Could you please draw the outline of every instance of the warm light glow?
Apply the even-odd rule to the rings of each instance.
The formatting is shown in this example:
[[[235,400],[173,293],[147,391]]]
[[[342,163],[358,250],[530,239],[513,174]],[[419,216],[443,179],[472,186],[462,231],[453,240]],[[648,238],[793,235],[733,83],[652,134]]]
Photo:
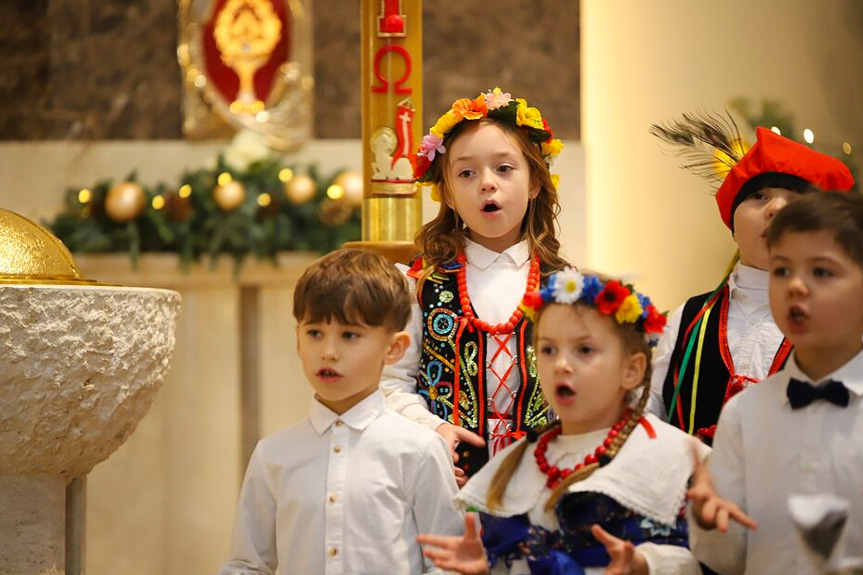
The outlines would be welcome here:
[[[184,185],[180,187],[178,191],[178,195],[182,198],[186,198],[190,196],[192,192],[192,187],[188,184],[184,184]]]
[[[814,134],[812,130],[808,128],[806,128],[803,132],[803,136],[806,143],[811,144],[814,142]]]
[[[257,200],[257,204],[261,207],[266,207],[270,205],[272,201],[271,195],[265,192],[258,195]]]
[[[218,176],[217,180],[218,184],[224,186],[232,182],[232,178],[231,174],[227,172],[223,172]]]
[[[153,198],[151,204],[154,210],[160,210],[164,207],[165,203],[165,199],[162,195],[158,195]]]
[[[81,204],[85,204],[89,203],[92,198],[92,192],[88,189],[85,188],[80,190],[78,194],[78,200]]]
[[[199,88],[203,88],[207,83],[207,79],[206,76],[202,75],[198,75],[197,77],[196,75],[194,82],[195,86]]]
[[[770,130],[776,134],[781,136],[781,130],[776,126],[772,126]]]
[[[844,142],[842,147],[843,151],[846,155],[851,155],[852,151],[852,147],[850,143],[848,142]]]
[[[326,193],[329,198],[335,200],[341,199],[344,194],[344,190],[341,185],[333,184],[328,187]]]
[[[293,178],[294,174],[293,170],[289,168],[285,168],[279,171],[278,177],[280,181],[284,183],[288,182]]]
[[[265,111],[260,111],[262,112],[258,112],[255,116],[256,121],[260,122],[261,123],[266,123],[269,119],[269,112]]]

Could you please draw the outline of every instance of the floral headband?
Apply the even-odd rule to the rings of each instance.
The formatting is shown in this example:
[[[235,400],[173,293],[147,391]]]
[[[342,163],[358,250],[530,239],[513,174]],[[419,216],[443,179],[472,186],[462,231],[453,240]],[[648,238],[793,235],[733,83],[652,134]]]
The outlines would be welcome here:
[[[666,314],[658,312],[648,297],[636,292],[632,286],[615,280],[603,281],[599,276],[591,274],[584,275],[573,269],[568,267],[551,275],[547,284],[542,290],[526,293],[520,307],[527,316],[533,319],[543,306],[550,303],[573,304],[579,301],[596,308],[601,314],[613,316],[618,324],[635,324],[636,329],[645,334],[650,345],[656,346],[666,324]]]
[[[419,182],[432,182],[436,171],[432,168],[435,158],[446,153],[446,149],[443,143],[445,137],[452,129],[466,120],[478,120],[486,117],[506,122],[524,128],[531,140],[540,146],[543,158],[548,163],[559,154],[563,147],[563,143],[554,137],[552,130],[537,108],[528,106],[526,101],[521,98],[513,99],[509,93],[502,92],[498,86],[491,91],[481,94],[476,99],[463,98],[455,101],[450,110],[440,117],[418,146],[418,152],[411,157],[415,179]],[[432,198],[440,202],[439,191],[433,188]]]

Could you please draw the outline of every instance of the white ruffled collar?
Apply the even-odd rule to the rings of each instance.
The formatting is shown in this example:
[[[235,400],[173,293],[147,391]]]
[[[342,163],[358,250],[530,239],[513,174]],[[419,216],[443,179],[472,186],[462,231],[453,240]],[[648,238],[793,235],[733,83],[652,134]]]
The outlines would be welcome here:
[[[605,494],[627,508],[659,523],[673,524],[684,503],[688,480],[692,472],[691,443],[697,442],[702,459],[711,451],[706,445],[652,415],[645,416],[656,433],[655,440],[649,437],[643,426],[638,426],[609,465],[594,473],[591,477],[570,486],[569,492],[592,492]],[[545,486],[546,477],[534,462],[533,447],[529,446],[518,468],[508,484],[501,506],[489,511],[486,500],[492,479],[507,455],[525,438],[502,451],[468,482],[455,498],[465,507],[469,506],[498,517],[509,517],[527,513],[552,492]],[[575,436],[560,436],[550,444],[546,455],[550,464],[561,464],[568,467],[581,460],[602,442],[608,430]]]

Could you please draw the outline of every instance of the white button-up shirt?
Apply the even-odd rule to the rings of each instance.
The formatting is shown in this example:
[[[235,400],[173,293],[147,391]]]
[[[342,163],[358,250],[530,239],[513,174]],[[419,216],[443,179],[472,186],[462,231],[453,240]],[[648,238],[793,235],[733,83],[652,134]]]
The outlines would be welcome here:
[[[842,381],[849,390],[850,404],[843,408],[822,400],[793,411],[785,394],[790,377],[817,384],[799,370],[792,352],[785,369],[731,399],[723,410],[708,465],[717,491],[721,497],[736,503],[759,524],[757,530],[748,531],[733,523],[727,533],[700,530],[694,521],[690,521],[690,544],[698,559],[723,574],[798,575],[818,574],[793,526],[788,510],[788,497],[793,494],[810,495],[822,493],[832,494],[848,500],[851,506],[845,534],[845,548],[850,556],[863,554],[863,407],[863,351],[838,370],[821,380],[834,379]]]
[[[260,440],[250,460],[236,514],[231,557],[222,568],[219,575],[271,574],[275,573],[312,575],[363,574],[371,575],[437,573],[426,561],[416,540],[418,533],[459,534],[463,532],[462,517],[451,500],[457,492],[449,451],[441,437],[385,408],[382,393],[376,392],[340,416],[314,400],[309,417],[297,425]]]
[[[728,313],[728,345],[736,374],[748,376],[760,381],[767,377],[775,357],[785,337],[776,325],[769,308],[768,293],[769,272],[737,263],[728,281],[730,297]],[[668,410],[663,397],[663,388],[679,333],[684,306],[682,305],[670,316],[665,330],[653,354],[653,371],[651,379],[651,394],[647,410],[667,421]],[[717,307],[713,313],[720,313]]]
[[[525,293],[530,265],[529,244],[524,240],[499,254],[467,239],[465,248],[467,291],[478,318],[491,324],[506,323],[517,309]],[[428,411],[427,404],[417,393],[416,376],[422,348],[423,324],[422,311],[416,301],[407,328],[411,336],[412,345],[397,364],[385,367],[382,378],[381,387],[387,398],[387,405],[409,418],[433,429],[445,422]],[[510,415],[514,391],[520,387],[518,369],[512,369],[504,380],[505,388],[498,389],[499,380],[492,372],[502,375],[519,359],[514,336],[506,345],[509,353],[500,353],[493,359],[497,345],[491,336],[487,336],[486,395],[502,415]],[[490,429],[502,424],[501,433],[508,422],[492,421]],[[496,451],[494,442],[489,442],[490,456]],[[489,406],[486,413],[493,414],[494,410]]]

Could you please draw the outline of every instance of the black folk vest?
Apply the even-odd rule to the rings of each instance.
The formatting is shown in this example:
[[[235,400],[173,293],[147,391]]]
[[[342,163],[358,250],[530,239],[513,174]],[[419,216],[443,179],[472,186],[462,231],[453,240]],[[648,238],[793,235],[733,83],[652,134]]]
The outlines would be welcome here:
[[[692,430],[689,429],[693,394],[693,383],[696,364],[697,340],[694,344],[684,373],[679,374],[678,383],[680,390],[676,401],[672,404],[675,388],[674,374],[679,370],[686,351],[685,333],[711,294],[707,293],[690,298],[684,306],[677,338],[663,386],[663,398],[667,415],[670,408],[669,422],[679,428],[696,435],[708,444],[712,443],[721,410],[725,402],[743,389],[747,383],[758,383],[754,379],[730,373],[727,363],[723,358],[723,352],[727,353],[727,333],[721,333],[726,328],[730,289],[726,284],[708,317],[701,357]],[[791,346],[784,340],[770,368],[771,374],[779,370],[787,359]],[[692,333],[691,338],[697,338],[698,333]]]
[[[476,433],[489,442],[488,403],[486,386],[487,334],[469,323],[462,314],[457,281],[458,263],[435,271],[424,283],[418,298],[422,313],[422,348],[417,378],[417,393],[424,398],[430,411],[442,419]],[[532,343],[533,322],[524,317],[515,325],[513,336],[516,340],[516,370],[520,383],[513,399],[512,432],[514,438],[548,423],[550,413],[538,381],[535,354]],[[477,447],[461,442],[458,447],[458,466],[470,477],[488,461],[488,446]]]

